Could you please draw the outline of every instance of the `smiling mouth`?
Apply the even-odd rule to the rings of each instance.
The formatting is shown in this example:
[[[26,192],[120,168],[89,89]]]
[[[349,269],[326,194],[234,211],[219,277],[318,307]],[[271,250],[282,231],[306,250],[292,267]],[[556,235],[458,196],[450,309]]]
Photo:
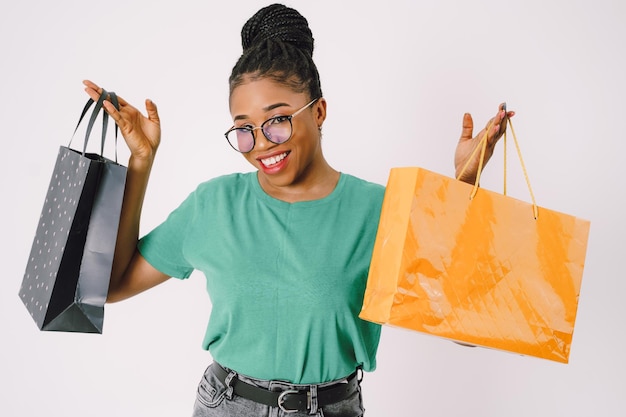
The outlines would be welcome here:
[[[284,153],[267,158],[260,159],[260,162],[266,167],[271,167],[281,162],[288,154],[288,152],[282,152]]]

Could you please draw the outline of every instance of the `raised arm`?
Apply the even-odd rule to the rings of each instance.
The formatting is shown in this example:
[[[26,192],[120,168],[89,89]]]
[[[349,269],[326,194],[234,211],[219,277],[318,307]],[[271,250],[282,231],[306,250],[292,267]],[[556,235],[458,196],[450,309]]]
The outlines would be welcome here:
[[[150,99],[145,102],[147,117],[119,96],[119,112],[108,100],[104,104],[105,109],[119,127],[131,153],[128,165],[126,184],[124,196],[107,302],[121,301],[166,281],[169,277],[152,267],[139,253],[137,249],[141,212],[151,170],[161,137],[160,122],[156,105]],[[84,81],[85,90],[92,99],[97,100],[103,90],[91,81]]]
[[[506,119],[515,115],[514,111],[506,111],[504,103],[499,106],[498,113],[486,123],[485,128],[480,131],[474,138],[473,135],[473,119],[469,113],[464,114],[462,126],[462,133],[457,146],[454,160],[455,166],[455,176],[458,176],[482,138],[485,133],[487,133],[487,144],[484,163],[485,165],[492,155],[496,144],[499,139],[503,134],[506,128]],[[476,178],[479,162],[480,152],[477,152],[474,158],[467,167],[460,180],[473,184]],[[494,123],[490,131],[487,131],[492,123]]]

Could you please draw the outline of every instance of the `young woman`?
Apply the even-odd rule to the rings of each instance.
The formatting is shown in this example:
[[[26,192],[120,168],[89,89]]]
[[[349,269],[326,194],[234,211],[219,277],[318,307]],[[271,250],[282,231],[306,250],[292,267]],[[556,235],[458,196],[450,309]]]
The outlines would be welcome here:
[[[234,125],[225,133],[230,145],[257,169],[251,173],[226,175],[201,184],[162,224],[138,241],[141,208],[152,164],[160,141],[160,125],[156,105],[146,100],[147,118],[121,98],[119,112],[108,102],[104,106],[119,126],[131,151],[126,190],[108,301],[123,300],[174,277],[187,278],[195,268],[204,272],[213,307],[203,343],[215,361],[206,371],[199,385],[193,416],[275,416],[290,412],[292,416],[363,416],[360,387],[361,370],[373,371],[381,327],[358,319],[384,191],[383,187],[334,170],[325,159],[321,147],[321,129],[327,113],[318,73],[312,58],[313,38],[306,19],[295,10],[275,3],[258,11],[242,28],[243,53],[231,72],[229,103]],[[472,139],[472,119],[466,114],[455,158],[457,170],[462,167],[484,131]],[[514,114],[501,109],[494,118],[487,157],[499,137],[501,121]],[[101,89],[91,81],[85,81],[87,94],[96,99]],[[472,181],[477,171],[474,163],[463,180]]]

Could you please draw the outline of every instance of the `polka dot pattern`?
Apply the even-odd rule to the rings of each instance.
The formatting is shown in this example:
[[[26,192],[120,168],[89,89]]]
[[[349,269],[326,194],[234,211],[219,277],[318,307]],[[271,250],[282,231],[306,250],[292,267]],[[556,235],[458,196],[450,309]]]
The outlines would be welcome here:
[[[90,160],[75,151],[61,146],[39,220],[19,295],[22,301],[39,327],[42,328],[46,321],[46,316],[50,303],[51,298],[55,290],[56,279],[64,257],[64,253],[72,232],[72,228],[90,166]]]

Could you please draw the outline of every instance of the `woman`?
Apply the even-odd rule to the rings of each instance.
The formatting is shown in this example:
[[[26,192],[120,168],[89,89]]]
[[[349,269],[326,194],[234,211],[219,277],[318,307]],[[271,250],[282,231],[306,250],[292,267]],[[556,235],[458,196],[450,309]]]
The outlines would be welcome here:
[[[108,302],[125,299],[174,277],[187,278],[195,268],[205,273],[213,308],[203,344],[215,361],[206,371],[199,385],[193,416],[274,416],[293,411],[292,415],[361,416],[363,412],[360,389],[361,370],[373,371],[381,327],[358,318],[385,188],[337,171],[326,162],[321,147],[321,129],[327,113],[318,73],[312,58],[313,38],[307,22],[296,10],[275,4],[259,10],[242,28],[243,53],[231,73],[229,102],[234,125],[225,133],[230,145],[256,168],[256,172],[223,176],[201,184],[160,226],[138,241],[140,213],[152,164],[160,141],[159,116],[154,102],[146,101],[147,118],[121,98],[119,112],[108,102],[104,107],[120,127],[131,152],[126,188]],[[466,114],[454,162],[458,170],[464,166],[478,139],[472,139],[472,119]],[[501,122],[514,114],[501,109],[494,118],[489,138],[488,158],[500,134]],[[87,94],[96,99],[101,89],[93,83],[85,80]],[[464,180],[472,181],[476,174],[476,163],[471,163]]]

